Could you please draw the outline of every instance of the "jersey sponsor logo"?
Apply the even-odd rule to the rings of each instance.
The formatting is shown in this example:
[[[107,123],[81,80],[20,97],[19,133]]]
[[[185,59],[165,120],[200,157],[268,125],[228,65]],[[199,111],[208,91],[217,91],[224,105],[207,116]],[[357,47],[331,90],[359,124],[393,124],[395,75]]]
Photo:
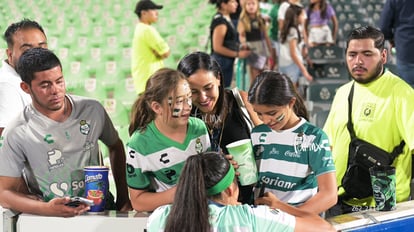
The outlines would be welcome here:
[[[295,152],[299,153],[304,152],[310,151],[314,152],[318,152],[322,150],[325,150],[330,151],[330,147],[327,139],[323,140],[322,140],[320,144],[314,143],[315,136],[313,135],[309,135],[307,136],[303,136],[303,138],[301,139],[296,139],[295,142],[294,146]]]
[[[274,146],[269,152],[270,155],[278,155],[279,153],[279,152]]]
[[[136,174],[135,169],[131,164],[127,163],[126,165],[127,175],[128,178],[133,178],[137,177],[137,172]]]
[[[288,151],[290,150],[287,151],[283,154],[287,157],[296,158],[300,158],[300,153],[299,153],[295,151]]]
[[[265,176],[262,176],[261,179],[262,183],[263,182],[267,185],[271,186],[271,185],[276,187],[283,188],[289,190],[294,188],[297,184],[292,182],[281,180],[277,176],[276,179]]]
[[[273,215],[278,215],[280,211],[277,209],[271,209],[270,207],[270,213],[275,214]]]
[[[54,149],[47,152],[48,157],[49,169],[50,170],[52,170],[63,166],[64,164],[64,158],[61,151],[57,149]]]
[[[164,171],[164,173],[169,180],[172,180],[176,178],[172,178],[176,175],[176,171],[172,169],[167,169],[169,170]]]
[[[61,197],[65,196],[67,191],[69,190],[69,187],[67,183],[63,182],[64,183],[51,183],[49,187],[51,192],[55,195]]]
[[[161,156],[159,160],[161,162],[164,164],[166,164],[170,162],[171,161],[167,158],[165,158],[169,155],[166,153],[162,154],[161,155]]]
[[[92,150],[95,146],[92,142],[88,141],[86,141],[84,145],[83,150],[85,152]]]
[[[51,134],[47,134],[47,136],[46,134],[43,140],[47,143],[50,144],[52,144],[54,143],[54,141]]]
[[[129,150],[128,153],[131,159],[134,159],[135,157],[136,151],[132,149],[127,149]]]
[[[88,135],[90,131],[90,125],[85,121],[87,120],[81,120],[80,123],[80,132],[85,135]]]
[[[126,167],[128,175],[131,177],[132,177],[136,176],[134,167],[130,164],[128,163],[125,165],[128,167]]]
[[[260,143],[264,143],[266,140],[267,134],[266,133],[262,133],[259,137],[259,141]]]

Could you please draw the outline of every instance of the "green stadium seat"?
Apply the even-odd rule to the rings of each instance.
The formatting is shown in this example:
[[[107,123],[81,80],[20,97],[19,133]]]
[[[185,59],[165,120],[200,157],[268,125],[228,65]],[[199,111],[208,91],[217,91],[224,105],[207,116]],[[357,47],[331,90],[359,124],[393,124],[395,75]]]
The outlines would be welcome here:
[[[338,46],[334,45],[330,46],[320,46],[310,47],[308,51],[309,57],[312,61],[312,62],[316,64],[333,63],[339,63],[344,61],[344,49]]]
[[[343,63],[328,63],[324,64],[315,64],[310,69],[308,66],[308,70],[312,76],[316,79],[349,79],[349,74],[347,70],[346,65]]]

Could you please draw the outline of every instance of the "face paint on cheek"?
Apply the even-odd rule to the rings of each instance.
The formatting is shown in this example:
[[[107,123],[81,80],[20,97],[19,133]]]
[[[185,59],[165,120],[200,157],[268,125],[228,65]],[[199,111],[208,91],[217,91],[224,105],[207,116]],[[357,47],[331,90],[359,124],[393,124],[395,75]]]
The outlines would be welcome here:
[[[275,119],[277,120],[275,121],[279,122],[283,121],[284,117],[285,119],[285,114],[283,113]]]
[[[187,96],[186,103],[187,103],[190,110],[192,109],[192,98],[190,95],[188,98]]]
[[[171,108],[172,104],[172,97],[169,97],[168,100],[168,104]]]
[[[183,108],[173,108],[172,111],[172,117],[176,118],[180,117],[180,116],[182,109]]]

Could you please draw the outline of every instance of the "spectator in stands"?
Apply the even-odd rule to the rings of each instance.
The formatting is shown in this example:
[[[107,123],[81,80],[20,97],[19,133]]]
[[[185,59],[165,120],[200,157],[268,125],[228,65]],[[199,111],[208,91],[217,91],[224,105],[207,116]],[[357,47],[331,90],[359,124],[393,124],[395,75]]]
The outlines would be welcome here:
[[[163,206],[157,209],[150,217],[148,221],[147,226],[149,232],[161,231],[170,232],[192,232],[197,231],[201,232],[220,231],[334,231],[333,227],[327,222],[316,215],[300,210],[282,202],[275,197],[272,193],[265,193],[263,197],[256,199],[256,204],[265,204],[267,205],[252,206],[245,204],[241,205],[237,200],[239,191],[236,183],[235,172],[233,166],[221,154],[213,152],[208,152],[201,154],[192,156],[188,158],[184,166],[182,176],[179,181],[173,205]]]
[[[414,1],[387,0],[384,5],[380,20],[380,27],[386,39],[390,41],[392,46],[396,47],[397,67],[398,75],[414,88],[414,78],[413,74],[414,70],[414,44],[412,43],[414,38]]]
[[[305,24],[307,35],[308,33],[308,42],[309,46],[326,45],[335,44],[338,27],[338,21],[336,17],[335,11],[331,4],[327,3],[326,0],[310,0],[310,4],[306,11],[308,17]],[[330,21],[332,25],[332,31],[329,25]]]
[[[154,73],[147,82],[146,89],[138,98],[132,107],[131,122],[129,129],[130,139],[127,145],[128,152],[127,159],[127,179],[133,208],[138,211],[152,211],[159,206],[172,203],[176,190],[175,186],[181,174],[181,169],[185,161],[190,155],[200,153],[210,148],[210,141],[204,121],[190,116],[192,105],[191,90],[185,76],[180,72],[167,68],[162,68]]]
[[[238,30],[241,47],[245,47],[251,50],[251,54],[247,59],[247,63],[249,67],[250,73],[250,82],[252,83],[257,75],[266,68],[269,69],[273,69],[276,56],[272,47],[270,39],[268,35],[266,24],[265,20],[262,17],[260,12],[258,0],[244,0],[238,26]]]
[[[192,110],[192,115],[202,119],[206,124],[208,128],[212,147],[210,150],[229,154],[226,145],[239,140],[250,138],[250,132],[252,124],[257,125],[261,123],[251,106],[247,101],[247,93],[236,89],[230,90],[226,90],[224,87],[221,69],[217,61],[209,55],[203,52],[194,52],[187,55],[179,61],[178,68],[186,77],[190,85],[194,106]],[[252,193],[252,186],[241,186],[240,201],[244,203],[251,203]],[[247,112],[243,112],[242,107],[239,103],[245,105]],[[239,95],[241,99],[236,96]]]
[[[340,185],[347,168],[349,146],[351,139],[347,128],[348,116],[348,98],[352,85],[354,89],[351,116],[356,137],[366,141],[388,152],[392,151],[403,139],[406,143],[403,153],[397,157],[392,166],[396,167],[396,194],[397,202],[409,200],[410,191],[412,155],[414,150],[414,103],[414,90],[408,84],[392,73],[384,68],[387,58],[387,51],[384,47],[384,35],[376,28],[369,26],[364,26],[352,30],[347,39],[346,52],[346,61],[349,72],[353,80],[338,89],[334,98],[324,129],[331,142],[333,155],[336,168],[336,182]],[[331,209],[329,214],[333,216],[358,210],[364,210],[374,206],[374,201],[372,197],[360,199],[345,196],[344,188],[340,187],[338,192],[340,199],[335,207]]]
[[[138,94],[144,91],[146,82],[151,75],[157,70],[164,67],[163,59],[166,59],[170,53],[170,49],[168,45],[155,28],[156,27],[150,26],[158,20],[158,10],[164,7],[161,5],[157,5],[149,0],[140,0],[137,4],[134,12],[138,17],[139,21],[136,26],[132,42],[131,69],[132,75],[135,87]]]
[[[273,5],[269,14],[271,22],[270,23],[269,36],[272,42],[273,49],[276,55],[275,65],[274,70],[278,70],[278,58],[280,55],[279,36],[279,29],[278,12],[281,4],[287,0],[273,0]]]
[[[47,216],[55,216],[70,217],[81,214],[89,208],[82,204],[75,208],[64,205],[70,201],[69,196],[83,196],[85,192],[83,167],[100,164],[98,139],[108,146],[112,170],[117,190],[116,208],[109,209],[126,210],[131,210],[128,194],[125,175],[125,153],[123,144],[109,117],[99,102],[95,100],[65,94],[65,82],[60,61],[54,53],[44,48],[32,48],[23,53],[18,61],[16,69],[22,80],[21,88],[32,97],[32,104],[26,106],[22,112],[12,121],[8,124],[4,131],[4,140],[0,140],[0,206],[21,212]],[[21,186],[22,170],[24,170],[27,186]],[[107,206],[113,205],[108,202]]]
[[[7,50],[6,48],[7,59],[2,62],[2,66],[0,69],[0,100],[0,125],[0,137],[3,130],[9,121],[15,116],[23,110],[24,106],[31,102],[30,95],[26,94],[20,87],[21,79],[15,70],[19,59],[22,53],[26,50],[33,47],[42,47],[47,48],[47,39],[43,29],[37,22],[27,19],[22,19],[24,20],[9,25],[4,34],[4,38],[7,43]]]
[[[238,35],[235,27],[231,21],[230,14],[235,13],[237,8],[237,4],[236,0],[209,0],[210,4],[215,4],[217,9],[217,13],[213,17],[210,27],[211,49],[212,55],[217,61],[220,65],[222,72],[222,78],[224,78],[224,87],[230,87],[232,82],[234,65],[235,58],[245,58],[251,53],[246,49],[239,49]]]
[[[307,50],[304,41],[303,35],[299,25],[303,23],[304,17],[304,13],[303,8],[297,5],[291,4],[288,9],[287,9],[283,26],[280,32],[280,49],[279,66],[279,70],[284,73],[291,78],[296,87],[300,86],[299,85],[299,79],[302,75],[309,81],[313,81],[313,77],[309,73],[304,63],[304,57],[307,57]]]
[[[285,18],[286,12],[290,5],[297,5],[303,7],[301,3],[301,0],[286,0],[288,1],[283,1],[280,6],[278,12],[278,19],[279,31],[281,31],[282,30]],[[306,11],[303,9],[304,12],[303,17],[304,18],[302,23],[300,24],[299,29],[300,29],[302,34],[303,34],[305,43],[307,43],[307,36],[305,28],[305,22],[307,19]]]
[[[240,15],[242,8],[240,2],[240,0],[236,0],[237,4],[237,8],[236,12],[230,14],[230,17],[233,24],[235,28],[237,28]]]
[[[312,213],[321,214],[334,205],[337,200],[337,185],[335,179],[335,168],[332,157],[330,145],[327,136],[323,130],[308,122],[308,115],[302,98],[288,76],[274,71],[264,71],[258,76],[249,89],[249,101],[264,124],[258,126],[253,129],[251,136],[256,158],[259,165],[259,182],[266,184],[266,189],[276,195],[280,200]]]

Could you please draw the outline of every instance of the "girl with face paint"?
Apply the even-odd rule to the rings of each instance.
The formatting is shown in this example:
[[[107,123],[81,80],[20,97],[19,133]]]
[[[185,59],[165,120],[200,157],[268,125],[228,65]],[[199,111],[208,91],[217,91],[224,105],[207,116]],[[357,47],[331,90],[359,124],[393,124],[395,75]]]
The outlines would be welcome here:
[[[259,74],[249,89],[248,98],[254,109],[264,124],[258,126],[253,129],[251,134],[256,160],[260,163],[259,172],[259,182],[266,184],[266,191],[272,192],[282,201],[314,213],[321,214],[335,204],[337,200],[337,188],[335,176],[335,168],[327,135],[319,128],[309,123],[306,109],[303,101],[290,78],[284,74],[273,71],[265,71]]]
[[[192,105],[192,96],[190,87],[183,74],[173,69],[163,68],[154,73],[147,82],[145,91],[140,95],[133,105],[131,115],[131,122],[129,128],[130,138],[127,144],[127,182],[129,187],[132,206],[136,211],[151,211],[159,206],[172,203],[175,194],[176,184],[181,173],[181,169],[187,157],[206,151],[210,146],[209,136],[204,121],[190,116]]]

